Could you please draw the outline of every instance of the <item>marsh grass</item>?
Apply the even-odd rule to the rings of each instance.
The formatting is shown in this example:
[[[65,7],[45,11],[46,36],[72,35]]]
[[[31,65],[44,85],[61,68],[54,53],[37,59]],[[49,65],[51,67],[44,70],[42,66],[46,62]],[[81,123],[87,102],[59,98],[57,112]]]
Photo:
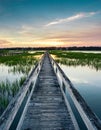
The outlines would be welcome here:
[[[12,83],[8,80],[5,81],[7,82],[1,82],[0,85],[0,111],[1,109],[0,113],[2,113],[2,111],[6,108],[10,101],[17,93],[23,84],[26,79],[25,75],[23,78],[22,76],[20,80],[17,80]]]
[[[9,103],[8,98],[0,96],[0,116],[2,114],[5,109],[8,105]]]
[[[20,65],[27,65],[32,64],[38,61],[40,59],[35,58],[34,56],[38,55],[42,55],[44,53],[42,52],[36,52],[33,54],[27,53],[29,52],[25,52],[20,54],[18,55],[19,54],[11,55],[10,54],[5,56],[6,55],[0,56],[0,63],[2,63],[9,66]]]
[[[18,64],[21,65],[25,65],[32,64],[34,60],[37,61],[37,59],[32,56],[26,55],[27,56],[19,55],[21,56],[17,55],[15,56],[1,56],[0,59],[0,63],[3,63],[9,66],[18,65]]]
[[[30,64],[25,66],[21,65],[14,66],[10,68],[9,68],[8,72],[11,73],[11,72],[15,74],[18,73],[22,73],[26,75],[28,75],[28,74],[33,66],[35,66],[33,65],[35,64],[31,65]]]
[[[10,72],[8,73],[13,72],[14,74],[18,73],[22,73],[23,75],[24,76],[19,79],[21,80],[17,80],[11,83],[9,80],[9,79],[5,81],[1,82],[0,83],[0,114],[4,111],[7,106],[12,99],[18,92],[20,88],[24,82],[28,74],[32,68],[38,61],[39,59],[34,56],[40,55],[40,56],[44,53],[42,52],[36,52],[32,54],[27,52],[22,52],[24,53],[18,54],[14,53],[14,54],[9,53],[9,51],[0,51],[0,64],[3,64],[8,66],[11,68],[8,71]]]
[[[60,51],[56,51],[58,50],[54,51],[50,51],[50,53],[56,56],[55,59],[58,63],[64,64],[70,66],[76,66],[80,65],[82,66],[86,66],[86,65],[93,68],[97,70],[101,70],[101,55],[100,53],[94,54],[96,53],[91,53],[77,52]]]
[[[36,52],[33,54],[27,53],[29,52],[24,52],[24,53],[17,55],[18,54],[12,55],[8,55],[4,56],[6,55],[0,56],[0,63],[4,64],[10,67],[8,72],[10,73],[11,72],[15,73],[13,74],[18,73],[22,73],[26,75],[28,75],[28,74],[33,66],[39,61],[39,60],[40,59],[35,56],[40,56],[44,53],[42,52]]]

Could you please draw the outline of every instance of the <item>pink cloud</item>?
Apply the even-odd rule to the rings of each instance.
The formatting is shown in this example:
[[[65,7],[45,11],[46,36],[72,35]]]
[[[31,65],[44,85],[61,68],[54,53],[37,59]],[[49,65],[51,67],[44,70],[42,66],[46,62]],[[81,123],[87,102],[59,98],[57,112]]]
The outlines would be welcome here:
[[[89,12],[87,13],[79,13],[73,16],[68,17],[63,19],[60,19],[56,21],[53,21],[45,25],[46,27],[58,24],[62,24],[62,23],[74,21],[80,19],[87,17],[90,17],[96,14],[98,12]]]
[[[9,41],[0,39],[0,48],[7,47],[11,45],[12,43]]]

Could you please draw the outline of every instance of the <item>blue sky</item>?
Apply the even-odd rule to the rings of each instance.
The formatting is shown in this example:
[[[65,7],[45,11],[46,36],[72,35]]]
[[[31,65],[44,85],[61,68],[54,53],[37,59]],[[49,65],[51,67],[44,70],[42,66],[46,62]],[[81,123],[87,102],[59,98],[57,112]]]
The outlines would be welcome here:
[[[23,46],[27,47],[32,46],[32,47],[41,46],[94,46],[101,46],[101,29],[100,25],[101,21],[101,0],[0,0],[0,47],[23,47]]]

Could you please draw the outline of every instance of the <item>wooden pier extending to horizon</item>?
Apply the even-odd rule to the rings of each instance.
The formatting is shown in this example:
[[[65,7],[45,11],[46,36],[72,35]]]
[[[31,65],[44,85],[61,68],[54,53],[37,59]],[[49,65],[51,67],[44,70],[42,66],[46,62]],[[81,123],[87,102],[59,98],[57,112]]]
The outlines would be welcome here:
[[[66,76],[59,66],[50,55],[46,52],[41,59],[38,64],[37,64],[29,75],[25,82],[18,93],[15,97],[10,103],[0,118],[0,130],[80,130],[77,122],[70,105],[66,95],[67,90],[74,104],[78,111],[86,126],[88,130],[101,130],[101,122],[98,118],[92,111],[86,103],[85,101],[75,88],[74,88],[72,83],[71,82]]]

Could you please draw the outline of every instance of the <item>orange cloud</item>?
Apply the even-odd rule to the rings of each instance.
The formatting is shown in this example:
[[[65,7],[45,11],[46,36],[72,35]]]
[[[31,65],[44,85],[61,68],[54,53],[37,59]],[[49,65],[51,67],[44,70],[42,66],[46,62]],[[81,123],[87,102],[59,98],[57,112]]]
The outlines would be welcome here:
[[[10,41],[0,39],[0,48],[8,47],[11,43]]]

